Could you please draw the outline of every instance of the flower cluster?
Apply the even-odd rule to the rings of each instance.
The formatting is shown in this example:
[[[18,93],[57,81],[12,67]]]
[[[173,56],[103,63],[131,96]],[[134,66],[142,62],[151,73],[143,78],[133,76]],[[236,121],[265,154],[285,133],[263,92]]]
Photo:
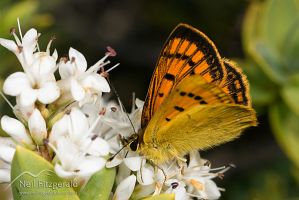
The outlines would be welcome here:
[[[189,199],[193,197],[208,199],[216,199],[220,197],[220,190],[211,179],[221,176],[228,168],[211,169],[209,162],[201,158],[197,152],[192,152],[186,161],[171,161],[160,166],[156,166],[142,156],[125,148],[121,151],[123,146],[121,140],[128,137],[141,128],[141,115],[144,103],[140,100],[133,98],[134,102],[130,113],[126,113],[121,105],[113,101],[109,101],[101,94],[110,92],[110,87],[106,79],[107,73],[103,68],[109,63],[108,58],[117,54],[110,46],[103,58],[89,68],[83,54],[73,48],[69,49],[68,57],[63,57],[58,60],[58,53],[55,49],[51,54],[51,46],[53,39],[49,42],[45,51],[40,51],[38,43],[39,34],[36,29],[31,29],[24,35],[17,36],[15,29],[11,30],[14,40],[0,39],[0,44],[15,54],[24,70],[12,74],[4,81],[3,92],[7,95],[16,97],[15,107],[8,102],[12,107],[15,117],[3,116],[1,120],[1,128],[11,137],[0,137],[0,182],[10,182],[11,165],[17,144],[37,153],[53,164],[56,174],[66,180],[79,179],[85,184],[93,174],[105,167],[109,168],[118,167],[115,182],[116,188],[113,192],[113,199],[123,200],[131,198],[138,199],[148,196],[166,193],[174,193],[177,200]],[[114,155],[112,160],[108,159]]]
[[[12,34],[16,41],[0,38],[0,44],[14,53],[17,57],[22,67],[23,71],[14,73],[7,77],[3,85],[3,92],[8,95],[16,97],[16,105],[12,108],[17,118],[13,118],[5,115],[1,119],[1,127],[11,138],[1,138],[2,141],[1,146],[2,160],[5,161],[1,167],[1,175],[0,179],[3,181],[9,181],[10,168],[9,164],[12,160],[15,148],[15,145],[20,145],[36,152],[54,164],[56,173],[63,178],[72,178],[76,177],[87,178],[105,166],[106,160],[109,153],[109,146],[108,142],[101,138],[95,128],[99,121],[102,115],[98,115],[92,122],[88,117],[89,113],[84,113],[88,105],[93,105],[97,104],[101,110],[102,98],[102,92],[110,92],[110,87],[105,77],[97,72],[110,62],[105,60],[114,53],[110,51],[100,60],[95,64],[87,69],[87,62],[84,56],[78,51],[72,48],[69,49],[68,57],[62,57],[57,63],[58,55],[56,49],[51,55],[50,48],[53,40],[50,40],[45,51],[40,51],[38,43],[38,39],[40,35],[36,29],[30,29],[23,37],[20,30],[20,39],[16,34],[15,29],[12,29]],[[61,79],[57,81],[54,74],[58,69]]]

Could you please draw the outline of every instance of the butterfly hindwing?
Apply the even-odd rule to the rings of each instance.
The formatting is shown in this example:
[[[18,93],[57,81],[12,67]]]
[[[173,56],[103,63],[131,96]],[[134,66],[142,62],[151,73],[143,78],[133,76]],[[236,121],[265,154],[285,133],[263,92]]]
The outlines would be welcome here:
[[[226,75],[225,68],[218,52],[215,46],[211,40],[201,32],[189,25],[179,24],[170,35],[164,46],[157,63],[149,88],[142,115],[142,127],[145,128],[152,116],[158,109],[164,100],[178,83],[188,76],[191,76],[195,74],[199,74],[208,82],[212,82],[215,84],[220,84],[224,80]]]
[[[234,103],[243,105],[247,106],[251,106],[251,101],[249,91],[249,85],[246,76],[242,73],[241,69],[236,66],[236,64],[231,61],[225,60],[223,60],[224,65],[227,73],[227,75],[221,86],[226,93],[229,94],[234,101]]]
[[[174,120],[157,131],[157,137],[155,140],[155,145],[161,147],[160,150],[164,156],[169,155],[169,159],[175,156],[180,157],[195,149],[202,150],[230,141],[238,137],[244,129],[256,125],[256,119],[254,110],[249,107],[233,104],[215,104],[213,105],[198,105],[177,116]]]

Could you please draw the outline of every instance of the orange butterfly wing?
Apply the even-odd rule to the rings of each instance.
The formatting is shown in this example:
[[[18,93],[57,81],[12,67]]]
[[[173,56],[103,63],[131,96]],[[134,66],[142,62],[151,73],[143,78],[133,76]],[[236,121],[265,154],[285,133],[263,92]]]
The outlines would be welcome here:
[[[226,74],[225,81],[223,81],[221,87],[224,91],[226,93],[230,95],[234,102],[234,103],[243,105],[251,107],[251,100],[249,92],[249,85],[246,76],[242,73],[241,69],[236,66],[236,64],[231,61],[225,60],[223,60],[223,61],[225,68]]]
[[[142,117],[142,128],[145,128],[151,118],[175,86],[183,79],[188,76],[195,74],[200,74],[207,82],[221,85],[226,76],[225,66],[224,66],[220,56],[215,46],[211,40],[201,32],[191,26],[184,24],[179,24],[172,32],[166,42],[160,55],[152,78],[150,84],[144,106]]]

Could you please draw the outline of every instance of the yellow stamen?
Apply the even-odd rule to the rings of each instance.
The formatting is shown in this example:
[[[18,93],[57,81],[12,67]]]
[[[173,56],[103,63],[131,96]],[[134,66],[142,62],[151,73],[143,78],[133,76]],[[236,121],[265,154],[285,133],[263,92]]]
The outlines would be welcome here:
[[[195,188],[199,190],[203,190],[204,189],[204,185],[198,181],[194,179],[191,179],[190,182]]]

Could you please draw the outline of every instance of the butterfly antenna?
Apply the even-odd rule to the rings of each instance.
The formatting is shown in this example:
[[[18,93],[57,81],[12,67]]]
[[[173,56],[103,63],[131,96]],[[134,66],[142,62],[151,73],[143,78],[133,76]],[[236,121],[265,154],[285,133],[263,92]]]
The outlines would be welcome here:
[[[123,145],[123,147],[119,150],[112,156],[108,159],[110,161],[114,159],[122,150],[130,144],[131,143],[126,143],[128,144]],[[126,153],[125,158],[127,155]],[[127,153],[128,153],[128,152],[127,151]]]
[[[127,117],[130,123],[135,134],[137,134],[137,133],[131,120],[120,98],[120,97],[115,88],[109,79],[108,77],[107,80],[111,88],[118,100],[120,105]]]

